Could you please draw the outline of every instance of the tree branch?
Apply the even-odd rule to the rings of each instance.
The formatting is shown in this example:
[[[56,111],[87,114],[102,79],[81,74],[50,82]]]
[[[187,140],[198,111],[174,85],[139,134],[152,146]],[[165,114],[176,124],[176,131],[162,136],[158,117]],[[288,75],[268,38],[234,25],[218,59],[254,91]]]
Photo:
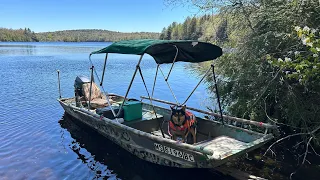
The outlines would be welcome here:
[[[307,143],[306,150],[304,154],[304,157],[302,163],[303,165],[305,163],[308,152],[309,145],[313,137],[310,137],[308,142]]]
[[[310,133],[297,133],[295,134],[289,135],[285,137],[278,140],[271,145],[270,145],[266,151],[263,156],[265,156],[268,151],[270,151],[273,146],[278,143],[282,141],[291,137],[292,137],[300,135],[306,135]],[[320,126],[319,127],[320,129]]]
[[[311,144],[310,145],[311,148],[315,154],[316,155],[320,157],[320,154],[317,153]]]
[[[270,151],[273,146],[278,143],[282,141],[291,137],[297,136],[300,135],[312,135],[320,129],[320,126],[317,127],[317,128],[310,132],[306,133],[298,133],[290,135],[287,136],[278,140],[271,145],[269,147],[266,151],[263,156],[265,156],[268,151]],[[308,142],[309,142],[307,145],[309,146],[311,140],[312,140],[313,137],[311,137]]]
[[[250,19],[250,15],[246,10],[241,0],[239,2],[240,7],[241,7],[244,14],[248,23],[249,28],[254,32],[255,32],[254,27],[253,29],[252,23]]]
[[[251,108],[247,108],[249,109],[246,111],[245,112],[242,117],[244,117],[246,113],[248,113],[248,111],[249,110],[253,107],[264,94],[267,90],[269,87],[270,84],[272,84],[270,83],[274,81],[280,72],[282,70],[279,70],[275,75],[268,83],[267,85],[263,90],[261,94],[257,99],[250,107]]]

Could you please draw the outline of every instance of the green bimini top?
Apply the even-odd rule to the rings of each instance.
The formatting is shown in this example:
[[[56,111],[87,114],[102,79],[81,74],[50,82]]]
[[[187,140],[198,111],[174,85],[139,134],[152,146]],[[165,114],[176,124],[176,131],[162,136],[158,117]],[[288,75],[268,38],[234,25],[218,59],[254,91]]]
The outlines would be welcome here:
[[[222,49],[219,47],[210,43],[188,40],[165,40],[143,39],[139,39],[137,40],[129,40],[119,41],[112,44],[104,48],[97,51],[92,52],[90,55],[94,54],[107,53],[129,54],[140,55],[146,53],[152,56],[158,64],[169,63],[173,63],[174,58],[178,48],[178,54],[175,62],[181,61],[186,62],[201,62],[216,59],[222,55]]]

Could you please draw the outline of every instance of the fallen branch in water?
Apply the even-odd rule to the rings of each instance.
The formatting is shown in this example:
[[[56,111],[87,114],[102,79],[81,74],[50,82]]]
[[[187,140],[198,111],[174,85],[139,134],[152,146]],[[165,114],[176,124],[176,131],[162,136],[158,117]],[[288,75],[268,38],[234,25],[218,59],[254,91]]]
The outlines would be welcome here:
[[[301,164],[295,171],[290,174],[290,180],[291,180],[293,175],[296,174],[296,173],[302,166],[306,161],[310,164],[311,164],[310,161],[309,161],[306,159],[307,155],[309,152],[309,146],[313,148],[310,143],[312,142],[310,141],[314,138],[312,137],[310,137],[306,145],[306,151],[304,152],[304,156],[303,160]],[[315,151],[314,152],[317,154]]]
[[[311,136],[307,142],[306,145],[306,149],[303,155],[303,160],[301,164],[295,171],[290,174],[290,179],[292,179],[292,176],[303,166],[305,162],[309,162],[307,163],[311,164],[310,161],[307,160],[307,156],[309,152],[309,146],[317,156],[320,156],[320,154],[317,153],[311,144],[311,142],[314,136],[314,132],[315,134],[320,128],[320,126],[317,127],[317,128],[310,132],[302,133],[298,133],[289,135],[280,139],[279,139],[269,146],[267,150],[266,151],[263,156],[265,156],[269,150],[270,152],[271,150],[272,155],[276,156],[276,154],[271,149],[274,145],[282,141],[291,137],[293,137],[301,135],[309,135]],[[301,142],[297,143],[299,144],[303,143]],[[304,140],[303,142],[305,142]],[[296,144],[295,146],[297,146]]]
[[[310,146],[315,154],[316,155],[320,157],[320,154],[317,153],[311,144],[310,145]]]
[[[303,158],[302,164],[304,164],[305,163],[308,152],[308,149],[311,141],[313,137],[310,137],[308,142],[307,143],[306,150],[304,154],[304,160]]]
[[[267,150],[266,151],[263,156],[265,156],[268,151],[270,151],[273,146],[278,143],[282,141],[291,137],[297,136],[300,135],[306,135],[309,133],[299,133],[295,134],[289,135],[285,137],[278,140],[269,146]]]
[[[303,155],[303,159],[300,165],[295,171],[290,174],[290,179],[292,179],[292,177],[305,163],[306,162],[310,164],[312,163],[308,160],[307,161],[307,156],[309,152],[309,147],[312,149],[315,154],[316,155],[320,157],[320,154],[317,153],[311,144],[311,142],[315,136],[314,133],[316,133],[320,128],[320,126],[319,126],[312,131],[299,133],[289,135],[278,140],[271,144],[265,152],[263,156],[264,156],[270,151],[272,156],[276,157],[276,155],[274,151],[271,148],[278,143],[286,139],[288,139],[292,137],[300,136],[304,135],[309,136],[308,138],[304,138],[304,139],[293,146],[293,148],[297,148],[300,144],[305,143],[306,143],[306,148],[303,154],[299,155],[298,159],[298,163],[299,165],[299,160]],[[265,114],[269,121],[273,122],[275,124],[287,126],[295,129],[306,130],[308,130],[308,128],[303,128],[297,127],[283,123],[280,123],[275,120],[272,119],[268,114],[266,110],[266,100],[265,101],[264,99],[265,105],[264,109],[265,113]]]
[[[307,133],[298,133],[289,135],[278,140],[269,146],[267,150],[266,151],[263,156],[265,156],[268,151],[270,151],[273,146],[278,143],[282,141],[291,137],[302,135],[312,135],[320,129],[320,126],[318,127],[312,131]],[[312,139],[312,136],[309,140],[307,145],[309,145]]]

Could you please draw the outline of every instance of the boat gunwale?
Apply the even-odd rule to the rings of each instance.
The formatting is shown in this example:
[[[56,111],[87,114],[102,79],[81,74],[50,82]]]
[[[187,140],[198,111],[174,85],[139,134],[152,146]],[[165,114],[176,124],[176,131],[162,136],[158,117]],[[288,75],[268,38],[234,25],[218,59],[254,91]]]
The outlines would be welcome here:
[[[266,136],[266,134],[250,130],[251,129],[247,129],[239,127],[229,124],[223,124],[220,122],[215,120],[211,120],[199,117],[196,118],[201,118],[202,121],[206,121],[211,123],[211,122],[216,124],[220,126],[226,126],[230,128],[235,128],[233,129],[241,130],[245,132],[250,134],[254,134],[262,137],[265,136]],[[153,103],[153,106],[159,108],[168,110],[170,110],[166,108],[161,106],[155,105]],[[141,103],[151,106],[150,104],[143,102],[141,102]],[[201,111],[200,113],[202,113]]]
[[[143,136],[150,139],[163,143],[166,143],[171,145],[182,149],[186,149],[193,152],[194,153],[201,153],[198,155],[207,155],[211,157],[214,153],[210,150],[202,149],[198,146],[195,146],[184,143],[179,143],[179,145],[176,141],[169,139],[163,138],[159,138],[158,136],[139,130],[131,127],[114,121],[108,118],[104,117],[101,118],[101,119],[105,121],[107,123],[117,126],[122,129],[127,130],[139,136]],[[99,115],[88,110],[84,108],[79,108],[70,104],[67,104],[62,101],[61,102],[59,98],[58,100],[59,102],[64,104],[65,106],[70,107],[73,111],[76,110],[81,112],[79,113],[84,113],[88,115],[93,117],[95,119],[100,119]],[[66,99],[70,99],[68,98],[63,98]],[[208,158],[211,159],[213,158]],[[220,159],[215,159],[218,160]]]
[[[235,126],[230,124],[223,124],[220,122],[215,120],[211,120],[199,117],[196,118],[201,118],[202,121],[206,121],[211,123],[211,122],[216,124],[220,126],[228,126],[226,127],[231,128],[243,131],[250,134],[255,134],[255,135],[263,137],[267,135],[267,134],[262,133],[240,127]],[[155,105],[153,104],[154,107],[162,109],[168,110],[170,110],[166,108],[161,106]],[[109,95],[111,95],[121,97],[123,98],[123,96],[112,93],[109,93]],[[149,106],[153,106],[152,105],[141,101],[141,103]],[[63,100],[66,99],[73,99],[71,98],[62,98]],[[193,110],[196,108],[192,108],[189,110]],[[205,114],[207,113],[199,112]],[[107,118],[108,119],[112,121],[111,119]],[[268,127],[263,127],[266,128]],[[246,123],[245,121],[244,123]],[[127,126],[126,124],[125,126]],[[144,132],[143,130],[142,132]]]
[[[201,146],[201,143],[196,145],[190,145],[185,143],[181,143],[177,144],[177,142],[173,140],[159,137],[150,133],[145,132],[131,127],[114,121],[111,119],[105,117],[101,117],[105,122],[119,127],[119,128],[127,130],[131,132],[140,136],[143,136],[161,143],[166,143],[178,148],[185,149],[192,151],[194,153],[199,153],[202,155],[207,155],[209,159],[220,160],[222,156],[227,157],[229,156],[220,155],[219,157],[215,157],[213,151]],[[264,134],[253,131],[246,129],[227,124],[223,125],[220,122],[201,118],[202,120],[207,121],[212,121],[217,124],[221,126],[226,126],[230,128],[233,128],[242,130],[248,133],[252,133],[260,136],[261,137],[251,142],[245,143],[248,144],[248,148],[244,148],[243,151],[245,151],[249,148],[251,148],[255,145],[260,143],[264,143],[273,138],[272,134]],[[76,110],[86,114],[93,117],[96,120],[101,118],[99,115],[88,110],[84,108],[80,108],[64,102],[64,100],[71,99],[73,98],[61,98],[57,100],[66,106],[70,107],[73,111]],[[154,105],[155,107],[167,110],[170,110],[160,106]],[[142,102],[142,103],[151,106],[147,103],[146,103]],[[230,152],[227,152],[223,154],[227,154]],[[232,153],[234,155],[238,153]]]
[[[276,125],[266,124],[268,123],[263,123],[245,119],[240,118],[236,117],[229,116],[223,115],[223,117],[231,121],[236,121],[242,123],[250,124],[259,127],[263,127],[267,129],[276,129],[277,127]],[[242,130],[248,133],[257,134],[255,135],[263,136],[267,135],[266,131],[263,133],[258,132],[248,129],[243,128],[228,124],[224,124],[221,122],[214,120],[212,120],[201,118],[202,120],[216,123],[217,124],[227,126],[231,128],[236,128],[234,129]],[[192,111],[195,111],[204,114],[211,115],[215,117],[219,117],[221,116],[215,113],[205,111],[190,107],[185,107],[188,109]],[[162,104],[177,105],[174,103],[158,99],[152,98],[151,99],[151,100],[162,103]],[[151,104],[147,103],[142,101],[143,99],[148,100],[149,100],[149,98],[144,96],[140,96],[141,100],[142,98],[141,103],[151,106],[152,106]],[[109,93],[109,95],[116,96],[123,98],[125,97],[114,93]],[[154,108],[155,107],[168,110],[167,108],[153,104]]]
[[[223,115],[223,118],[233,121],[237,121],[238,122],[250,124],[259,127],[263,127],[267,129],[275,129],[278,127],[275,125],[269,124],[261,122],[254,121],[246,119],[235,117],[231,116]],[[210,112],[209,112],[194,108],[190,107],[186,107],[187,109],[195,111],[201,113],[214,116],[215,117],[220,117],[222,116],[216,113]],[[176,105],[176,104],[171,102],[158,99],[152,98],[150,99],[157,102],[160,102],[166,104],[172,105]],[[149,100],[148,99],[150,98],[143,96],[140,97],[143,99]],[[223,123],[219,122],[219,121],[211,120],[217,122],[221,124]],[[114,95],[116,95],[115,93]]]

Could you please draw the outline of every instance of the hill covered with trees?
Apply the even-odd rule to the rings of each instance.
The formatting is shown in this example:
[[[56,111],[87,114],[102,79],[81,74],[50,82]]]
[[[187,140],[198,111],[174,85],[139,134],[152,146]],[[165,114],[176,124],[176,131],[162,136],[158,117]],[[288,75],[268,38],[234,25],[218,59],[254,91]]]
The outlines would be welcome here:
[[[115,41],[131,39],[148,39],[146,38],[158,39],[160,34],[161,33],[143,32],[138,32],[126,33],[106,30],[92,29],[70,30],[36,33],[30,30],[29,28],[13,30],[13,29],[0,28],[0,41],[24,41],[28,42],[33,41],[52,41],[75,42],[100,42]]]
[[[41,41],[54,41],[75,42],[98,42],[115,41],[133,39],[147,39],[151,38],[154,39],[158,39],[159,37],[159,33],[141,32],[126,33],[113,31],[94,29],[93,30],[89,29],[85,29],[81,30],[71,30],[59,31],[51,32],[37,33],[37,38]]]

